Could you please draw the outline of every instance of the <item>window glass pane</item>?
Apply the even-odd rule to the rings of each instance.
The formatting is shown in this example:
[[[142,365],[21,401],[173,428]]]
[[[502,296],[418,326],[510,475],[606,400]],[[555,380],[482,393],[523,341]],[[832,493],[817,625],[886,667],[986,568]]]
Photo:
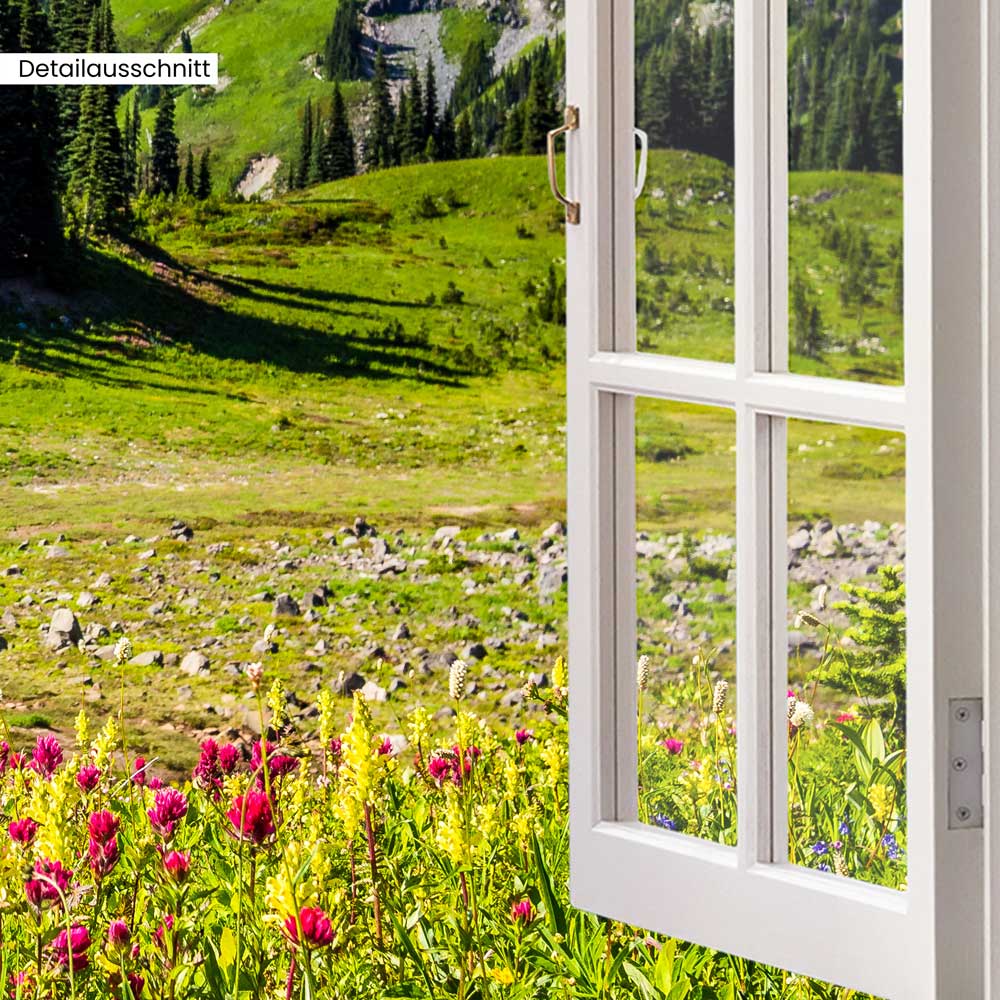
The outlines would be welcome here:
[[[839,6],[812,0],[789,0],[789,309],[790,365],[791,371],[885,383],[899,383],[903,380],[902,141],[902,0],[883,0]]]
[[[639,811],[642,822],[723,843],[736,843],[735,708],[734,674],[735,652],[735,419],[732,411],[640,398],[636,404],[637,578],[638,610]]]
[[[636,125],[649,136],[648,171],[643,192],[636,204],[637,261],[636,268],[637,343],[639,350],[703,359],[732,361],[734,348],[733,103],[733,51],[732,4],[691,5],[681,0],[638,0],[636,7]]]
[[[905,442],[900,433],[802,421],[789,421],[788,653],[789,679],[788,701],[790,858],[795,864],[901,889],[906,879],[906,765]]]

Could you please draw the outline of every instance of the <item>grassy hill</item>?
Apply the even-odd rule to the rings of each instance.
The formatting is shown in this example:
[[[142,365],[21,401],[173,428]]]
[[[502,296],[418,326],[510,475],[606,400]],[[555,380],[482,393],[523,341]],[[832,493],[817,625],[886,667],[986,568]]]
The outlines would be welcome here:
[[[222,663],[245,660],[271,607],[250,595],[263,589],[303,594],[323,580],[333,590],[326,620],[340,645],[322,658],[324,678],[357,666],[358,649],[386,642],[405,615],[419,645],[435,651],[499,634],[508,645],[488,660],[516,689],[521,668],[544,669],[562,638],[566,597],[541,602],[534,582],[427,547],[435,528],[455,523],[471,545],[483,533],[518,525],[530,543],[565,509],[563,327],[538,318],[539,291],[565,252],[561,220],[547,190],[542,158],[500,158],[377,172],[264,203],[151,203],[132,242],[91,250],[80,262],[81,287],[65,297],[19,285],[0,291],[21,296],[21,306],[0,306],[0,568],[18,566],[22,575],[0,576],[0,607],[17,609],[4,695],[34,728],[29,709],[57,727],[67,727],[83,702],[97,715],[117,706],[117,679],[82,653],[55,658],[40,645],[53,606],[89,589],[100,595],[83,620],[120,623],[141,649],[179,656],[211,638],[212,674],[190,679],[168,667],[130,668],[125,700],[140,742],[168,755],[205,722],[204,703],[226,714],[239,709],[240,675],[219,676]],[[642,235],[670,265],[666,274],[640,273],[643,292],[666,322],[645,327],[653,349],[724,358],[731,350],[730,315],[711,304],[734,293],[727,255],[732,224],[727,167],[683,153],[654,153],[650,172],[652,209]],[[732,421],[729,414],[676,404],[641,408],[637,446],[640,526],[654,533],[732,531]],[[791,427],[793,517],[896,521],[902,517],[902,447],[877,432],[800,424]],[[844,342],[857,334],[854,311],[837,305],[838,256],[823,247],[822,213],[865,227],[873,246],[888,247],[898,236],[898,178],[804,174],[793,181],[802,206],[793,216],[792,240],[807,257],[825,321]],[[359,580],[326,538],[361,515],[381,527],[397,552],[427,554],[406,579]],[[306,691],[318,681],[309,651],[316,635],[297,621],[278,665],[293,689]],[[827,375],[871,370],[868,356],[841,350],[795,362]],[[885,265],[877,268],[864,323],[893,327]],[[434,676],[408,677],[409,696],[433,702],[442,692]],[[724,628],[729,605],[693,604],[709,629]],[[197,530],[193,549],[167,536],[175,518]],[[530,631],[515,630],[504,609],[522,608],[533,624]],[[532,570],[516,539],[497,554]],[[659,281],[687,296],[684,310],[659,295]],[[447,608],[471,609],[483,625],[471,627]],[[893,378],[892,351],[876,359]],[[112,576],[110,588],[95,590],[100,573]],[[396,701],[381,714],[391,725]],[[390,684],[389,666],[375,677]]]
[[[299,135],[301,110],[307,98],[330,100],[331,85],[315,77],[315,59],[332,24],[334,4],[317,0],[239,0],[215,6],[195,0],[173,0],[152,12],[146,4],[120,0],[115,5],[121,45],[153,50],[166,47],[184,27],[209,10],[216,14],[194,35],[194,50],[220,53],[220,88],[183,88],[178,91],[176,119],[178,135],[185,146],[191,145],[196,152],[209,145],[213,150],[216,167],[214,180],[217,191],[231,192],[253,157],[273,154],[285,161],[294,153]],[[144,113],[144,128],[152,130],[154,108]],[[348,98],[357,87],[351,84],[346,90]]]
[[[7,428],[18,441],[0,460],[6,478],[0,492],[9,525],[80,522],[81,499],[96,520],[173,516],[172,502],[120,472],[121,466],[161,468],[168,483],[193,466],[231,463],[235,447],[240,468],[255,467],[261,475],[242,483],[221,478],[184,499],[189,515],[238,517],[266,509],[330,509],[348,515],[363,501],[380,515],[406,517],[455,500],[500,519],[511,505],[539,503],[547,511],[561,503],[561,326],[537,318],[538,290],[564,253],[561,220],[547,190],[541,158],[500,159],[417,166],[366,175],[261,204],[189,203],[150,205],[137,242],[92,254],[83,270],[90,289],[58,307],[45,324],[8,316],[0,351],[0,389],[10,403]],[[898,238],[899,179],[870,175],[794,175],[791,239],[820,307],[831,350],[816,358],[794,357],[795,369],[892,381],[899,380],[900,324],[892,309],[888,249]],[[732,204],[715,196],[732,181],[724,165],[684,153],[653,153],[649,189],[641,236],[669,266],[658,276],[640,268],[640,295],[649,302],[640,330],[648,349],[722,359],[732,356],[732,315],[715,305],[732,296]],[[823,219],[863,227],[879,259],[863,316],[838,302],[839,257],[823,246]],[[62,489],[25,490],[29,484],[57,483],[73,480],[72,498]],[[874,354],[856,345],[878,332],[885,350]],[[378,488],[390,467],[401,484],[390,493]],[[318,477],[332,488],[302,492],[300,485]],[[498,444],[497,425],[516,428]],[[280,492],[264,501],[261,482]],[[689,523],[705,514],[695,501]],[[69,330],[55,318],[65,309]],[[683,291],[684,308],[670,304]]]

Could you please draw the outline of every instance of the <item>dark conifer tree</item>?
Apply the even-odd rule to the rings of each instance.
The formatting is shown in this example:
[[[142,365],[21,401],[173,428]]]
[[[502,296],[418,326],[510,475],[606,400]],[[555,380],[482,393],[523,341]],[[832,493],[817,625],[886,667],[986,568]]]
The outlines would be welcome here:
[[[118,92],[116,88],[108,86],[87,86],[82,89],[77,132],[69,148],[69,180],[67,192],[73,217],[83,234],[111,231],[122,219],[128,198],[122,138],[117,119]],[[89,51],[97,53],[112,52],[115,46],[110,0],[105,0],[94,13],[87,46]]]
[[[880,74],[875,88],[871,112],[873,144],[873,168],[879,171],[893,173],[902,173],[902,120],[896,93],[889,74],[883,69]]]
[[[182,30],[180,37],[181,49],[184,54],[191,54],[193,51],[193,46],[191,36],[187,30]]]
[[[409,98],[406,89],[400,91],[398,106],[396,112],[394,127],[394,134],[392,146],[395,152],[394,162],[398,164],[409,162],[408,156],[411,131]]]
[[[357,6],[354,0],[340,0],[335,13],[332,27],[324,45],[324,68],[327,79],[333,81],[347,81],[361,78],[362,73],[361,52],[362,37]]]
[[[406,147],[405,162],[418,162],[422,160],[427,138],[425,130],[426,121],[422,85],[417,71],[414,67],[410,83],[409,94],[408,127],[406,134]]]
[[[157,110],[151,145],[149,191],[155,195],[174,196],[177,192],[180,178],[179,145],[174,122],[174,99],[169,90],[164,87]]]
[[[509,110],[501,140],[501,152],[505,155],[519,155],[523,152],[525,144],[525,104],[516,105]]]
[[[493,57],[484,40],[480,38],[470,42],[463,55],[459,74],[451,98],[453,108],[457,111],[464,109],[482,95],[493,80]]]
[[[542,64],[536,64],[533,70],[523,113],[521,153],[530,154],[545,152],[547,133],[558,126],[559,118],[552,86],[548,73]]]
[[[315,131],[311,98],[307,98],[303,114],[297,158],[297,170],[293,179],[293,187],[300,189],[305,187],[308,182],[310,171],[313,161],[313,143]]]
[[[42,271],[56,263],[62,248],[61,219],[57,194],[57,181],[53,167],[54,147],[51,130],[54,107],[51,93],[47,88],[25,87],[0,87],[0,274]],[[9,53],[24,51],[50,51],[52,41],[40,4],[21,0],[0,0],[0,50]]]
[[[339,84],[335,84],[330,119],[324,140],[323,155],[323,180],[336,180],[354,175],[356,171],[354,137],[351,131],[346,107]]]
[[[193,197],[196,192],[196,185],[195,162],[192,147],[189,145],[186,158],[183,177],[183,189],[185,194]]]
[[[395,123],[395,116],[388,83],[388,66],[383,52],[379,50],[376,56],[374,72],[371,88],[371,97],[370,126],[365,143],[365,160],[367,167],[376,169],[389,167],[394,163],[393,142]]]
[[[446,105],[442,112],[438,130],[437,147],[437,156],[439,160],[445,161],[455,159],[456,155],[456,134],[454,118],[450,105]]]
[[[473,137],[469,114],[464,114],[459,117],[456,127],[455,158],[460,159],[470,159],[473,155]]]
[[[720,29],[712,34],[711,61],[703,108],[704,151],[730,164],[734,163],[734,86],[732,52],[732,34],[730,30]]]
[[[436,146],[439,137],[438,102],[436,79],[433,62],[429,56],[426,64],[424,94],[424,121],[423,134],[426,142],[433,138]]]
[[[210,164],[211,152],[210,148],[204,148],[199,159],[196,197],[200,200],[204,200],[210,197],[212,188],[211,177],[211,169]]]

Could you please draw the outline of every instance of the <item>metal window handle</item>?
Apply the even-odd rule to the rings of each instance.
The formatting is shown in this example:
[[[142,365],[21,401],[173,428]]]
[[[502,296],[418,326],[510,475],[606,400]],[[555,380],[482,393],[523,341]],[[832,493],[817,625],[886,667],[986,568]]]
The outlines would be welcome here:
[[[638,173],[635,184],[634,193],[634,199],[638,200],[642,194],[646,182],[648,161],[648,136],[646,132],[636,127],[633,132],[640,144],[640,156],[638,168]]]
[[[578,129],[579,125],[579,111],[578,107],[570,105],[565,107],[564,118],[564,124],[560,127],[548,132],[547,139],[548,173],[551,190],[557,201],[564,206],[567,224],[577,225],[580,221],[580,204],[566,197],[559,188],[556,163],[556,141],[559,136]]]

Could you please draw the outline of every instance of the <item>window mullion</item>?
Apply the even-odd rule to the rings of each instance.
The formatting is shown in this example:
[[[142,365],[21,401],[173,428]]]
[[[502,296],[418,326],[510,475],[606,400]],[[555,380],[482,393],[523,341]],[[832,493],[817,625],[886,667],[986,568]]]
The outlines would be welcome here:
[[[772,677],[773,615],[773,489],[774,471],[773,418],[760,414],[747,400],[742,386],[757,372],[771,370],[773,345],[771,126],[773,99],[770,80],[772,2],[735,4],[736,133],[735,162],[736,288],[736,375],[741,402],[737,409],[737,703],[738,851],[741,867],[772,861],[775,835],[774,798],[774,690]]]

